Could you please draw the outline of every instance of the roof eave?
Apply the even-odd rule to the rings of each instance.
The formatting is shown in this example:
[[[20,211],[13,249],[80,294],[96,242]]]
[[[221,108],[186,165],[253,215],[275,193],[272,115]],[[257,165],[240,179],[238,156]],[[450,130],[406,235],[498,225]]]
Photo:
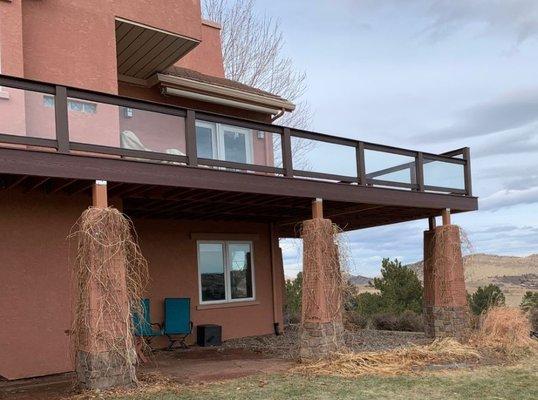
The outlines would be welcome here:
[[[202,92],[207,95],[232,99],[244,103],[251,103],[270,108],[290,112],[295,109],[295,105],[287,100],[244,91],[210,83],[201,82],[168,74],[157,73],[151,83],[155,84],[159,83],[176,88],[185,90]]]

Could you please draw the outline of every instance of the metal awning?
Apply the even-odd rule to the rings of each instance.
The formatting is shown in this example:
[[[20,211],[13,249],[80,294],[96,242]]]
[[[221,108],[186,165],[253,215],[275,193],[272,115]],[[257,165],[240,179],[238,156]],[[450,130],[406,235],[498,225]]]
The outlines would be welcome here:
[[[172,65],[199,44],[199,40],[194,39],[120,18],[116,18],[116,45],[118,74],[121,80],[143,80],[147,79],[156,73],[164,70]]]

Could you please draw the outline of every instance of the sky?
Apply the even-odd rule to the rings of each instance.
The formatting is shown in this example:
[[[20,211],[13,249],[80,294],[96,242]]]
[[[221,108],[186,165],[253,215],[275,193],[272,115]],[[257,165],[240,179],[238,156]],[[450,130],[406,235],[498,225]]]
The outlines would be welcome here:
[[[453,222],[464,229],[472,244],[471,252],[523,256],[538,252],[538,0],[327,0],[292,1],[288,0],[258,1],[256,6],[259,13],[278,19],[285,38],[284,52],[292,58],[297,68],[306,72],[308,81],[305,97],[314,111],[311,130],[427,152],[442,152],[467,146],[471,148],[473,184],[473,194],[479,197],[479,212],[453,215]],[[351,257],[350,268],[353,273],[369,276],[378,275],[382,257],[399,258],[405,265],[422,259],[422,233],[427,227],[426,220],[349,232],[346,239]],[[301,270],[300,242],[286,241],[282,243],[286,276],[293,276]],[[335,164],[336,169],[346,166]]]

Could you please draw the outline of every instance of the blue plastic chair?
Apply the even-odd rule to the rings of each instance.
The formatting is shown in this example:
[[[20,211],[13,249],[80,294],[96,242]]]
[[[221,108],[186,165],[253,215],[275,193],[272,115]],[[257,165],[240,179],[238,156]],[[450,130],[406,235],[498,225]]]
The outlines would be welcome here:
[[[179,342],[182,348],[187,348],[188,347],[184,340],[192,333],[193,325],[190,316],[190,298],[164,298],[164,306],[165,320],[162,329],[162,334],[166,335],[169,341],[169,344],[167,350],[171,350],[175,342]]]
[[[149,343],[153,337],[160,336],[162,335],[162,330],[160,324],[156,323],[151,323],[150,314],[150,299],[146,298],[141,300],[142,314],[143,315],[139,315],[139,313],[132,313],[132,319],[134,330],[135,336],[141,337],[146,339]],[[159,328],[155,330],[154,326]]]

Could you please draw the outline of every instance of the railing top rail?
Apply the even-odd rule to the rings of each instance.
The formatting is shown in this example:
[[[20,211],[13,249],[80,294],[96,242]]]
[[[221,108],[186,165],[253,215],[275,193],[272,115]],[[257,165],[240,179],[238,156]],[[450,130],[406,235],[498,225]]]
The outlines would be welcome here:
[[[366,150],[371,150],[396,154],[412,157],[417,156],[419,152],[426,158],[460,164],[465,164],[468,160],[454,157],[463,154],[466,148],[457,149],[439,154],[430,153],[374,143],[328,134],[291,128],[282,125],[266,123],[253,120],[195,109],[196,114],[202,119],[231,124],[257,130],[281,134],[288,128],[291,136],[352,147],[358,147],[361,143]],[[68,96],[76,97],[81,99],[135,108],[179,116],[186,116],[187,108],[148,100],[78,88],[46,82],[42,82],[29,79],[0,74],[0,86],[12,87],[19,89],[36,91],[49,94],[55,94],[57,85],[67,87]]]

